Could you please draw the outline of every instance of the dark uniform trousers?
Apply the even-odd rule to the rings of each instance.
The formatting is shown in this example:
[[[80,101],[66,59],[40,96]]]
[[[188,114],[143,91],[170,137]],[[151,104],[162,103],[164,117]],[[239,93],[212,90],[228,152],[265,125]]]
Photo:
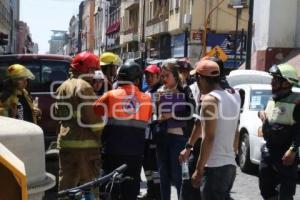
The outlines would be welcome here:
[[[298,158],[292,166],[286,166],[282,164],[282,159],[284,153],[277,152],[271,151],[264,145],[262,148],[262,152],[261,161],[259,167],[260,174],[259,181],[259,186],[261,191],[261,195],[266,199],[276,196],[280,195],[278,200],[293,200],[293,196],[295,195],[297,178],[297,164]]]

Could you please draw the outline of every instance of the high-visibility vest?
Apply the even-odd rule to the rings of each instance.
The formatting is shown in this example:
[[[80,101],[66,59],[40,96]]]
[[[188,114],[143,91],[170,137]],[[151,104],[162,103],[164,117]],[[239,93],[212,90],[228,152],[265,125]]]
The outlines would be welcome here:
[[[150,120],[152,113],[152,104],[150,96],[140,91],[137,87],[132,84],[127,85],[123,85],[114,90],[109,91],[97,100],[94,106],[94,111],[99,115],[107,118],[107,122],[103,132],[103,150],[105,154],[134,156],[138,155],[139,156],[143,155],[145,136],[145,130],[149,120]]]
[[[295,121],[293,117],[293,113],[296,105],[296,101],[299,100],[300,96],[295,94],[292,94],[285,98],[275,102],[273,99],[269,100],[267,106],[265,110],[269,124],[275,124],[289,125],[291,126],[295,124]]]

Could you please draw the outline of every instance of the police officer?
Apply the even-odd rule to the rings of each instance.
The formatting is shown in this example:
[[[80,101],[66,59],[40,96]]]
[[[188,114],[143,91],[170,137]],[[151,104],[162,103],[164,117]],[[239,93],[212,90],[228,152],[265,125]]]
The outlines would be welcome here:
[[[142,71],[140,66],[137,63],[128,61],[120,67],[117,77],[118,84],[117,88],[106,93],[95,102],[94,110],[98,115],[107,117],[107,123],[103,131],[103,135],[102,139],[103,143],[103,170],[105,174],[110,172],[124,163],[128,165],[128,167],[124,175],[132,177],[134,179],[123,182],[121,186],[121,191],[122,199],[127,200],[131,200],[136,199],[139,192],[139,185],[145,139],[145,129],[152,113],[151,97],[138,89],[139,80],[142,75]]]
[[[96,98],[93,88],[89,83],[94,75],[94,71],[100,69],[99,60],[97,56],[89,52],[82,52],[75,56],[70,66],[70,78],[63,82],[56,92],[55,116],[60,120],[60,128],[58,137],[59,159],[60,163],[59,182],[59,190],[69,189],[83,183],[90,181],[99,176],[101,163],[100,158],[100,150],[101,144],[100,140],[101,130],[101,122],[95,114],[93,110],[93,104]],[[94,194],[98,196],[100,194]]]
[[[266,143],[262,148],[261,162],[259,168],[259,185],[263,198],[267,200],[279,199],[282,200],[292,200],[295,193],[297,176],[298,149],[300,141],[300,135],[299,131],[300,123],[300,96],[292,92],[292,87],[298,83],[298,75],[295,68],[288,64],[282,64],[278,65],[274,65],[269,72],[273,76],[271,84],[273,97],[269,101],[265,110],[258,113],[263,122],[262,131]],[[279,190],[276,188],[280,184]]]

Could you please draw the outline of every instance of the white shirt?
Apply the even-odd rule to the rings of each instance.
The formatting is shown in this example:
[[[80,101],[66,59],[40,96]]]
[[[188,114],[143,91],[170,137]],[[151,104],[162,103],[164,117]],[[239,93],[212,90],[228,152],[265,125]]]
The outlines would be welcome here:
[[[234,144],[234,140],[239,118],[240,110],[240,95],[236,92],[233,94],[228,91],[220,90],[214,90],[208,94],[215,97],[218,99],[218,111],[217,122],[212,150],[210,154],[209,158],[206,164],[206,167],[220,167],[226,165],[235,165],[235,156],[233,144]],[[202,109],[200,115],[203,117]]]

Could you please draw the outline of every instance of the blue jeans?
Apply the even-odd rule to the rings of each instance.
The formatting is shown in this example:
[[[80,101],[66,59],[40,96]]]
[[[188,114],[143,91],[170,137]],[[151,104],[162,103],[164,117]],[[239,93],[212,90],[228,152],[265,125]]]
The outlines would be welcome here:
[[[230,192],[234,182],[236,175],[236,166],[232,165],[224,165],[226,166],[218,167],[209,167],[205,168],[204,174],[203,176],[201,188],[201,192],[202,200],[230,200]]]
[[[179,160],[179,155],[182,149],[184,149],[187,139],[183,136],[176,135],[172,134],[167,134],[157,142],[157,153],[158,165],[160,176],[161,182],[160,186],[161,190],[161,200],[170,200],[171,190],[171,183],[176,186],[177,192],[178,197],[179,199],[182,181],[182,177],[181,166]]]

